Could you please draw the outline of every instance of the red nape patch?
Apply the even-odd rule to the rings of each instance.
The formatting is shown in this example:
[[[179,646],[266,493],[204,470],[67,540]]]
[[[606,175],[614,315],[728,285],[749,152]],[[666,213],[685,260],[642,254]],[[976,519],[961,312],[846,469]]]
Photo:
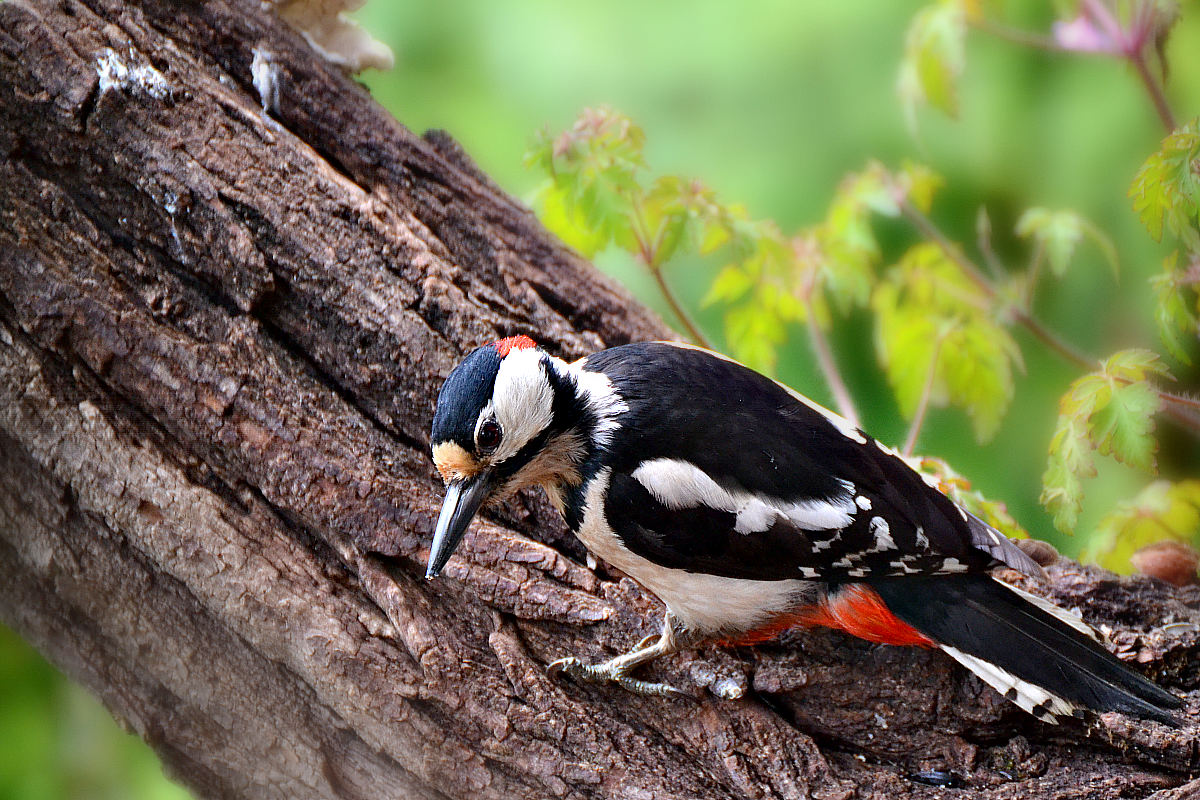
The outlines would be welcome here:
[[[500,339],[492,344],[502,358],[506,356],[513,350],[519,350],[536,347],[536,343],[530,338],[524,335],[517,336]]]
[[[936,643],[916,629],[896,617],[886,606],[879,594],[864,584],[850,584],[823,599],[820,603],[777,616],[765,626],[721,642],[726,645],[747,645],[765,642],[791,628],[821,626],[841,630],[871,642],[903,646],[935,647]]]

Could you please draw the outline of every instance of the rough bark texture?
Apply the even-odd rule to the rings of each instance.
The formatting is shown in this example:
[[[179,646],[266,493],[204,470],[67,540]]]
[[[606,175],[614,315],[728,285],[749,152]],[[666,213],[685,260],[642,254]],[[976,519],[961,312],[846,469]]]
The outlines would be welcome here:
[[[1192,699],[1182,731],[1114,716],[1060,729],[1033,721],[934,652],[873,646],[830,633],[792,634],[776,645],[732,651],[711,647],[665,660],[651,674],[693,690],[697,702],[653,699],[547,679],[544,664],[568,652],[599,660],[657,629],[660,608],[626,579],[583,566],[581,552],[539,494],[524,494],[474,528],[439,582],[419,577],[441,492],[425,451],[437,387],[461,354],[481,340],[527,332],[564,357],[666,333],[660,322],[543,231],[529,213],[491,184],[443,133],[413,136],[255,1],[125,4],[116,0],[0,2],[0,576],[2,616],[151,744],[172,773],[202,797],[275,798],[732,798],[946,797],[955,793],[926,783],[949,778],[987,798],[1189,797],[1196,792],[1200,594],[1069,565],[1055,570],[1050,595],[1109,627],[1120,653]],[[260,74],[277,79],[278,108],[264,115],[251,75],[256,55]]]

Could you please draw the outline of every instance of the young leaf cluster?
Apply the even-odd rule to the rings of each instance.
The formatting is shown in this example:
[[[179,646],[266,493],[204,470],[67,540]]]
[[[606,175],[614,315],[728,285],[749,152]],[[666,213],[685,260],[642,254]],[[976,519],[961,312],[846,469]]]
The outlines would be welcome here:
[[[1024,212],[1017,222],[1015,230],[1019,236],[1033,240],[1036,246],[1033,269],[1039,269],[1044,257],[1055,277],[1060,278],[1064,276],[1076,250],[1086,236],[1102,253],[1115,274],[1118,269],[1118,259],[1116,249],[1110,239],[1092,223],[1073,210],[1052,210],[1035,206]]]
[[[701,182],[669,174],[650,179],[644,158],[645,134],[627,117],[606,108],[586,109],[571,129],[555,137],[546,132],[540,134],[526,157],[526,164],[540,169],[548,176],[533,200],[546,226],[589,258],[612,244],[630,253],[652,273],[685,328],[703,344],[704,338],[677,302],[664,277],[662,268],[678,256],[690,252],[704,257],[720,249],[730,252],[735,261],[766,275],[774,271],[786,244],[770,225],[750,223],[743,208],[719,203],[714,192]],[[782,340],[782,331],[753,327],[760,323],[751,320],[743,336],[748,340],[762,335]],[[738,284],[736,277],[726,280],[723,291],[735,295],[752,289],[750,283]]]
[[[1200,279],[1200,119],[1193,120],[1164,137],[1159,149],[1148,158],[1135,176],[1129,191],[1135,210],[1153,238],[1160,241],[1166,231],[1177,243],[1177,249],[1164,260],[1163,271],[1152,280],[1157,300],[1156,320],[1163,343],[1174,357],[1185,363],[1191,363],[1185,337],[1189,335],[1194,339],[1198,324],[1198,301],[1196,287]]]
[[[937,405],[951,404],[965,409],[971,418],[977,439],[984,442],[994,435],[1012,399],[1014,389],[1013,366],[1020,364],[1021,352],[1008,330],[1001,324],[989,296],[969,279],[938,244],[922,242],[909,249],[886,273],[875,289],[871,304],[876,314],[876,348],[903,415],[913,419],[923,401]]]
[[[907,32],[904,55],[901,65],[897,88],[910,129],[916,130],[916,113],[919,105],[928,104],[951,117],[957,117],[959,109],[959,93],[958,84],[966,65],[965,43],[967,30],[968,4],[962,0],[940,0],[920,10],[914,17]]]
[[[1048,464],[1043,479],[1042,502],[1052,514],[1056,526],[1063,531],[1074,530],[1084,498],[1083,479],[1095,475],[1094,453],[1109,456],[1145,472],[1154,472],[1157,443],[1153,437],[1154,417],[1161,407],[1161,399],[1148,380],[1151,376],[1168,377],[1166,367],[1157,355],[1147,350],[1131,349],[1117,352],[1108,358],[1099,370],[1076,379],[1060,401],[1060,415],[1050,444]]]
[[[952,117],[957,116],[958,83],[966,69],[964,44],[967,28],[975,27],[1018,43],[1050,51],[1102,54],[1128,62],[1169,133],[1136,174],[1129,192],[1135,210],[1155,241],[1168,234],[1178,243],[1151,284],[1156,298],[1155,319],[1164,348],[1178,361],[1189,364],[1200,324],[1200,301],[1196,290],[1200,280],[1200,124],[1196,119],[1178,127],[1164,93],[1166,39],[1180,12],[1177,4],[1155,0],[1119,2],[1064,0],[1056,4],[1057,19],[1049,36],[1010,28],[987,19],[982,5],[974,0],[938,0],[920,11],[910,24],[899,89],[911,125],[918,105],[925,104]],[[1084,497],[1083,480],[1095,473],[1094,454],[1106,455],[1149,472],[1155,471],[1152,417],[1169,401],[1180,400],[1156,388],[1152,381],[1167,377],[1165,366],[1150,352],[1133,350],[1115,354],[1096,371],[1077,379],[1060,402],[1061,413],[1049,449],[1042,499],[1060,530],[1075,527]],[[1107,237],[1075,212],[1031,208],[1020,218],[1015,232],[1034,243],[1032,263],[1025,275],[1024,303],[1027,308],[1044,264],[1060,278],[1082,242],[1089,238],[1116,270],[1116,250]]]

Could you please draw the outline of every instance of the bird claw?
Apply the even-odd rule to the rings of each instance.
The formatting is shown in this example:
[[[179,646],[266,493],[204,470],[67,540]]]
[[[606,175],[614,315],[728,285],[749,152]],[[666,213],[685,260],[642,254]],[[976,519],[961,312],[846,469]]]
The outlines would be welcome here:
[[[638,652],[658,642],[661,637],[659,634],[651,634],[644,637],[632,648],[631,652]]]
[[[693,700],[692,696],[675,687],[668,684],[637,679],[629,676],[626,669],[608,662],[596,665],[585,664],[576,657],[567,657],[556,660],[547,666],[547,673],[554,678],[564,675],[576,680],[595,684],[612,683],[634,694],[653,697],[677,697]]]

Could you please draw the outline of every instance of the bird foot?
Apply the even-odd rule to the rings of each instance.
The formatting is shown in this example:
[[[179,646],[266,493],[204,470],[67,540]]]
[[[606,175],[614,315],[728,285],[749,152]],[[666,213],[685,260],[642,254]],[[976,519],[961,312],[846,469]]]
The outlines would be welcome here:
[[[589,665],[574,657],[568,657],[557,660],[548,665],[547,670],[551,678],[565,675],[578,681],[598,684],[613,683],[632,693],[644,696],[659,697],[677,697],[693,699],[690,695],[668,684],[637,679],[627,675],[631,665],[622,662],[623,656],[597,665]],[[633,653],[646,648],[639,646],[634,649]]]

